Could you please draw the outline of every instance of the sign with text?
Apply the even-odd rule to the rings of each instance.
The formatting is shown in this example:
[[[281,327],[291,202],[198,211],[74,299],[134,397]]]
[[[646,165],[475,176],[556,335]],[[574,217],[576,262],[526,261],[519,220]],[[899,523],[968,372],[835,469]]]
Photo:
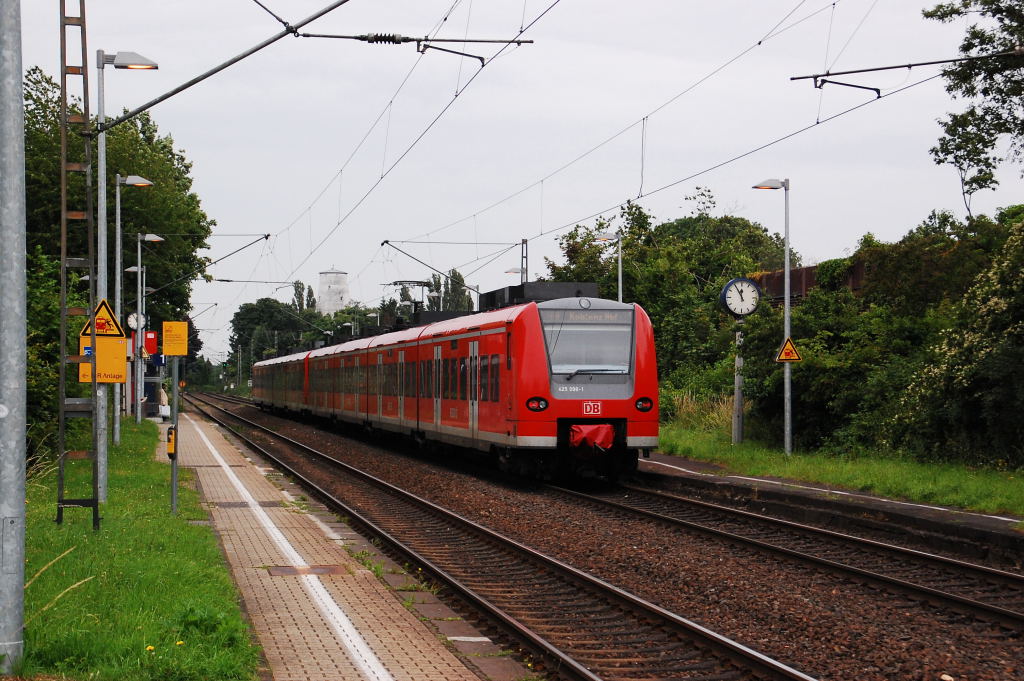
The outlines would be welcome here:
[[[173,356],[186,356],[188,353],[188,322],[170,322],[166,321],[162,323],[163,346],[163,354]]]
[[[93,351],[90,338],[86,337],[79,337],[79,354],[88,356],[92,354],[96,355],[97,383],[125,383],[127,379],[127,340],[121,337],[97,336],[96,341],[98,347]],[[88,383],[92,381],[91,363],[79,364],[79,382]]]

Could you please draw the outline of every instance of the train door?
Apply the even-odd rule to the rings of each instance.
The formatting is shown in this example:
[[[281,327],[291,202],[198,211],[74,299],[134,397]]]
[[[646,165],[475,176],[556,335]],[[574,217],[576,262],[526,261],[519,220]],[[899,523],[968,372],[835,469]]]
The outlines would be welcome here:
[[[397,415],[399,424],[404,426],[406,421],[405,414],[405,404],[406,384],[407,378],[406,373],[405,350],[399,350],[398,355],[398,376],[397,397],[398,411]]]
[[[479,341],[469,341],[469,391],[468,395],[469,413],[469,436],[475,442],[478,435],[479,405]]]
[[[375,395],[375,414],[379,419],[383,412],[383,398],[384,372],[384,356],[381,352],[377,353],[376,374],[373,391]]]
[[[432,376],[433,382],[433,399],[434,405],[433,422],[435,431],[440,432],[441,418],[441,401],[442,397],[441,392],[441,383],[442,363],[441,354],[442,350],[440,344],[433,346],[433,372]]]

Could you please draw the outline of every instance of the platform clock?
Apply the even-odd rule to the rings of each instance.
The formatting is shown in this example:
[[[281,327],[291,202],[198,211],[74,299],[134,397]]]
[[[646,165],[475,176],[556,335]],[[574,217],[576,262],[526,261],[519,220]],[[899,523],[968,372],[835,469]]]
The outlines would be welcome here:
[[[761,292],[756,282],[747,278],[734,278],[724,286],[720,295],[720,303],[728,312],[738,318],[744,317],[754,312],[760,300]]]

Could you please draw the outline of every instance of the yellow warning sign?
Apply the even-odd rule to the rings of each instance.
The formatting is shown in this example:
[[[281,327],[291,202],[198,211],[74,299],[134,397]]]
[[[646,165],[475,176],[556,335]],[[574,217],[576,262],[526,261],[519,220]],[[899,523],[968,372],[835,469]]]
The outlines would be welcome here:
[[[800,362],[802,359],[791,338],[787,338],[775,359],[776,362],[784,363],[789,362]]]
[[[87,337],[79,337],[79,353],[86,356],[96,354],[97,383],[124,383],[127,379],[127,341],[124,337],[96,336],[97,347],[95,354],[90,344],[91,340]],[[81,363],[79,367],[79,381],[84,384],[92,381],[90,363]]]
[[[97,337],[120,338],[125,338],[126,336],[123,329],[116,318],[107,300],[103,298],[97,306],[94,313]],[[91,338],[91,320],[83,326],[79,335],[83,338]]]
[[[163,354],[167,356],[184,356],[188,355],[188,322],[170,322],[166,321],[162,323],[163,343]]]

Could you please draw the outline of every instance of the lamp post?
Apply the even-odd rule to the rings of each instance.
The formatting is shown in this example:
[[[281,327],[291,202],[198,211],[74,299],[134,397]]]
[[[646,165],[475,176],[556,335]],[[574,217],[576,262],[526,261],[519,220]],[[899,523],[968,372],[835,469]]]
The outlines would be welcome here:
[[[519,274],[521,285],[526,283],[527,276],[525,268],[520,267],[516,267],[505,270],[504,274]]]
[[[137,424],[141,423],[142,415],[142,407],[141,398],[144,383],[142,358],[141,354],[144,332],[146,326],[143,307],[145,280],[145,270],[141,263],[141,246],[143,241],[154,242],[164,241],[163,237],[153,234],[137,233],[137,265],[133,268],[129,268],[125,271],[135,271],[137,275],[136,326],[135,358],[133,375],[136,389],[134,402],[135,418]]]
[[[97,143],[98,158],[97,181],[98,206],[97,225],[97,298],[104,301],[108,296],[106,184],[106,154],[104,98],[104,67],[109,63],[117,69],[133,69],[152,70],[158,68],[157,64],[133,52],[119,52],[114,55],[108,55],[102,50],[98,50],[96,60],[98,72],[97,88],[99,133]],[[99,502],[107,501],[107,385],[102,383],[97,385],[96,418],[98,422],[97,455],[97,487]],[[115,443],[119,443],[119,421],[115,425]],[[115,415],[119,407],[119,399],[115,404]]]
[[[785,207],[784,222],[784,334],[783,344],[791,337],[791,328],[790,324],[791,314],[790,253],[789,227],[790,213],[789,193],[791,181],[787,178],[782,180],[774,179],[767,179],[753,186],[756,189],[784,190],[784,203]],[[790,362],[784,362],[784,449],[786,456],[792,453],[792,420],[791,369]]]
[[[120,190],[122,185],[141,187],[152,186],[153,183],[140,176],[134,175],[123,177],[118,173],[115,177],[115,267],[116,274],[115,283],[115,318],[122,324],[122,290],[123,286],[122,253],[121,204],[121,197]],[[113,441],[115,445],[120,444],[121,400],[121,386],[114,390],[113,429]]]
[[[609,242],[613,241],[617,242],[618,269],[617,274],[618,303],[623,301],[622,272],[622,233],[610,233],[606,232],[595,235],[595,242]]]

